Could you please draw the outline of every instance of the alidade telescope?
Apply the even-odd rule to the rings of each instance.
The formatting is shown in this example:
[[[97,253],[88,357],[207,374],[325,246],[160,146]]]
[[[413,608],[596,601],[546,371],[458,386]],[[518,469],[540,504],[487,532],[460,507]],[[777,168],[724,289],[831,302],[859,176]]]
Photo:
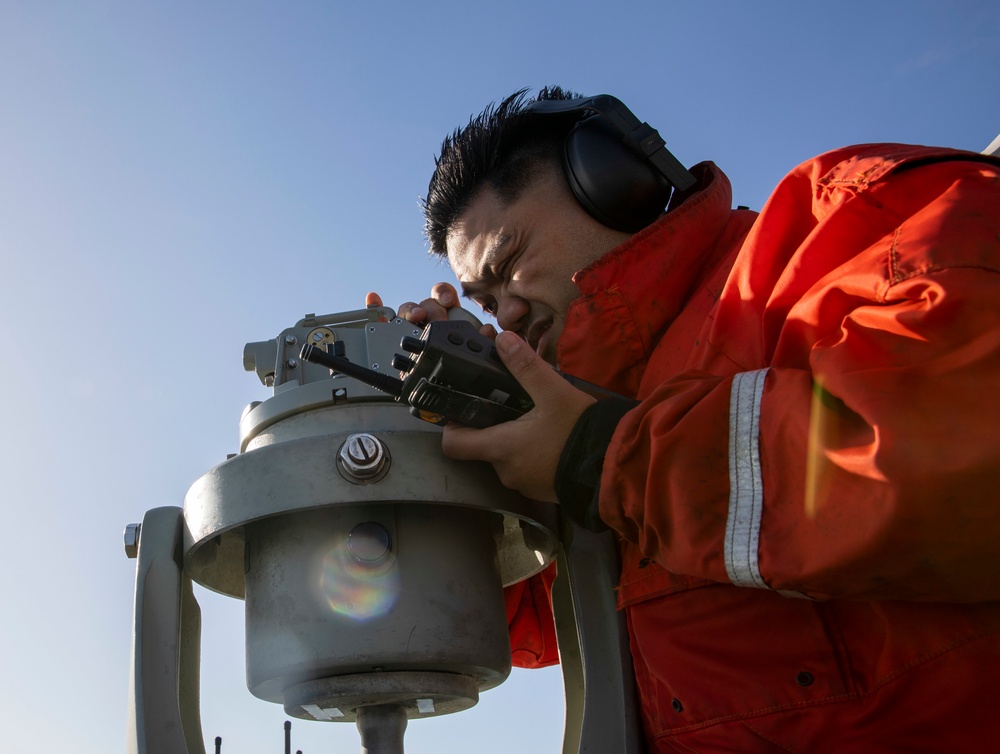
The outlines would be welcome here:
[[[451,327],[432,367],[420,366],[418,341],[434,341],[427,329],[406,322],[385,306],[327,315],[309,315],[271,340],[246,344],[243,363],[274,395],[247,407],[240,422],[240,451],[196,480],[180,507],[155,508],[126,529],[126,552],[137,561],[128,740],[129,754],[204,754],[198,707],[200,614],[191,582],[246,602],[246,681],[252,695],[282,705],[288,715],[308,720],[356,723],[366,754],[402,754],[406,721],[460,711],[477,704],[480,692],[501,684],[510,673],[511,655],[502,589],[560,560],[553,602],[568,703],[563,752],[641,752],[627,639],[612,597],[618,571],[611,537],[583,530],[558,515],[557,507],[527,499],[501,486],[489,465],[448,460],[440,452],[440,431],[428,406],[461,407],[457,416],[493,416],[494,407],[516,399],[521,412],[531,407],[490,363],[482,381],[476,370],[489,349],[470,326]],[[402,361],[422,379],[420,407],[395,400]],[[330,370],[322,355],[361,367],[365,381]],[[489,395],[454,394],[454,382]],[[478,323],[469,313],[457,308],[452,315]]]

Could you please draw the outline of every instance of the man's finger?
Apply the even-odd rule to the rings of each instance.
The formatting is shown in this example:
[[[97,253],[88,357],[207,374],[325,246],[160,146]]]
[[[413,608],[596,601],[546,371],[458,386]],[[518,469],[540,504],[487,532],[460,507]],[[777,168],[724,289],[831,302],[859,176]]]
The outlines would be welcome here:
[[[434,300],[446,309],[452,308],[459,305],[459,297],[456,289],[452,284],[445,282],[439,282],[432,287],[431,291],[431,295]]]
[[[369,292],[366,296],[365,303],[366,307],[369,306],[383,306],[383,302],[381,297],[378,293],[374,292]]]
[[[490,452],[492,448],[491,442],[488,438],[494,428],[478,429],[463,426],[450,422],[444,429],[442,437],[442,451],[444,455],[455,460],[489,460]],[[484,433],[488,437],[483,437]]]
[[[398,307],[397,315],[414,324],[423,324],[427,318],[427,312],[419,304],[412,302],[405,302]]]
[[[448,318],[448,310],[436,299],[432,297],[420,302],[419,307],[423,309],[426,313],[426,320],[430,322],[446,319]]]
[[[500,332],[496,338],[496,346],[501,359],[519,384],[535,399],[550,386],[563,383],[564,379],[523,340],[513,332]]]

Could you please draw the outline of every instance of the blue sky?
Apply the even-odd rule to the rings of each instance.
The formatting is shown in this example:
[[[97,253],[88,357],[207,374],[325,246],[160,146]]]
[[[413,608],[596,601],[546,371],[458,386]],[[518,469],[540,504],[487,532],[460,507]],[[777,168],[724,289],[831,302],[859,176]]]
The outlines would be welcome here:
[[[816,153],[850,143],[897,140],[981,150],[1000,132],[1000,6],[994,2],[685,2],[583,3],[551,2],[297,3],[227,2],[126,3],[1,0],[0,7],[0,353],[5,397],[0,449],[5,527],[0,562],[5,607],[0,646],[0,750],[12,754],[71,750],[84,754],[121,750],[124,740],[134,564],[122,554],[121,529],[151,507],[180,504],[189,484],[235,449],[242,406],[267,394],[241,364],[243,343],[272,337],[306,313],[357,309],[368,290],[378,290],[391,307],[421,296],[449,271],[426,255],[419,207],[441,138],[484,106],[519,88],[558,83],[583,93],[612,93],[658,130],[686,164],[712,159],[732,178],[735,202],[759,208],[783,173]],[[469,712],[410,724],[406,751],[557,752],[563,713],[558,671],[518,673]],[[204,622],[202,681],[204,733],[224,736],[226,754],[280,752],[282,709],[251,697],[243,681],[242,604],[199,590]],[[307,753],[359,749],[354,726],[295,723],[293,744]]]

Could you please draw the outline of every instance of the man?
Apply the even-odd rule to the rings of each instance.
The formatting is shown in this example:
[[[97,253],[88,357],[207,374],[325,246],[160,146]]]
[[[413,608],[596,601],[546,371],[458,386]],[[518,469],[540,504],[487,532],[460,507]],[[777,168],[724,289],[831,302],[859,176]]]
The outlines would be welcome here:
[[[636,233],[610,228],[587,213],[570,189],[562,163],[562,145],[575,122],[532,113],[522,92],[485,111],[445,141],[424,205],[431,251],[447,256],[465,295],[497,318],[499,355],[536,403],[521,419],[481,430],[449,425],[442,441],[447,456],[492,462],[503,483],[535,499],[559,502],[575,520],[620,534],[623,558],[618,607],[626,611],[648,748],[657,752],[980,751],[1000,738],[992,684],[1000,665],[1000,161],[952,150],[880,144],[837,150],[802,165],[781,182],[761,213],[732,209],[729,181],[712,162],[692,167],[696,186],[674,194],[666,213]],[[549,617],[536,583],[511,594],[514,656],[528,666],[554,660]],[[429,299],[399,309],[414,322],[438,319],[459,302],[454,286],[438,284]],[[561,379],[545,362],[632,399],[596,402]],[[542,100],[571,97],[555,87],[539,94]]]

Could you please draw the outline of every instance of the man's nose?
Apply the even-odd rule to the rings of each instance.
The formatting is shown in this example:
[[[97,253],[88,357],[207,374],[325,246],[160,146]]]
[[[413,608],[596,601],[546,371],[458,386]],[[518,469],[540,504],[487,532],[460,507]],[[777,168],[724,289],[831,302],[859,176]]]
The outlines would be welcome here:
[[[531,308],[525,300],[509,294],[502,295],[498,303],[497,322],[501,329],[517,332],[527,324],[527,316]]]

